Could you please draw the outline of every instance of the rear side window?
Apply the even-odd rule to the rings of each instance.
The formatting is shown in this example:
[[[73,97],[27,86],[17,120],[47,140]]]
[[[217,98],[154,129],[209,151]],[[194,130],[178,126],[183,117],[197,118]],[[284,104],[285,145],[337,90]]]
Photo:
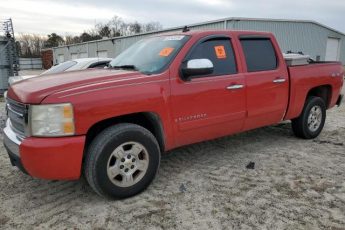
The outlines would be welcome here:
[[[91,64],[88,68],[103,68],[107,66],[110,61],[105,61],[107,62],[99,62]]]
[[[214,70],[212,74],[207,76],[216,76],[229,74],[233,74],[237,73],[235,58],[233,50],[230,39],[224,38],[220,39],[215,39],[207,40],[197,45],[188,56],[187,60],[198,59],[208,59],[212,62],[214,66]]]
[[[255,38],[246,39],[248,38],[244,39],[241,39],[241,43],[245,57],[247,65],[248,72],[275,70],[277,67],[277,56],[276,58],[275,50],[270,39],[262,38]]]

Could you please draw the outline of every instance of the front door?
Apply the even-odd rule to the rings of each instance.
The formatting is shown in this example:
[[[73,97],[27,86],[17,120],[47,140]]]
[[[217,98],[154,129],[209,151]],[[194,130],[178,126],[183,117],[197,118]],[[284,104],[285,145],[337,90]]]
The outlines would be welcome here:
[[[173,116],[176,141],[178,146],[184,145],[218,137],[241,131],[244,121],[246,113],[245,102],[245,80],[243,74],[238,74],[236,64],[233,46],[229,37],[222,36],[220,37],[204,38],[196,44],[186,56],[183,63],[193,59],[208,59],[213,62],[214,68],[213,73],[205,76],[195,76],[188,81],[184,81],[180,73],[171,77],[172,112]]]

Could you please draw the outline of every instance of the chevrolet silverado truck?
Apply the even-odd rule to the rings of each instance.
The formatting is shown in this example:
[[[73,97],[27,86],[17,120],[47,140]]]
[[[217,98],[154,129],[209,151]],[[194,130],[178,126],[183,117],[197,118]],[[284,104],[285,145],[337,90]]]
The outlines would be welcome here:
[[[192,31],[159,35],[142,40],[134,44],[114,59],[107,69],[99,69],[69,72],[43,77],[37,77],[13,84],[8,91],[7,98],[8,118],[4,133],[4,143],[12,164],[31,176],[36,178],[60,180],[75,180],[84,175],[90,185],[98,194],[112,198],[124,198],[132,196],[144,190],[153,180],[159,167],[161,154],[174,148],[274,124],[286,120],[292,120],[292,130],[297,137],[308,139],[317,137],[323,128],[326,116],[326,110],[340,104],[342,100],[341,89],[343,85],[344,67],[338,62],[313,62],[295,66],[287,65],[275,38],[271,33],[248,31]]]

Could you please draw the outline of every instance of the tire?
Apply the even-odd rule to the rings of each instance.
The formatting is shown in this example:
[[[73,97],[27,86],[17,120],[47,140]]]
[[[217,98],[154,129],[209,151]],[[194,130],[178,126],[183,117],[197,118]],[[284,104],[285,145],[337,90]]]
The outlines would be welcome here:
[[[326,117],[326,107],[325,103],[323,99],[319,97],[312,96],[307,99],[302,112],[299,117],[292,120],[292,129],[295,136],[305,139],[312,139],[318,136],[321,132],[324,126],[325,121]],[[321,118],[320,116],[315,114],[320,114]]]
[[[133,196],[141,192],[147,188],[154,178],[158,170],[160,162],[160,149],[157,141],[151,132],[144,128],[135,124],[123,123],[107,128],[97,135],[90,145],[86,154],[83,168],[85,177],[89,184],[97,194],[113,199],[120,199]]]

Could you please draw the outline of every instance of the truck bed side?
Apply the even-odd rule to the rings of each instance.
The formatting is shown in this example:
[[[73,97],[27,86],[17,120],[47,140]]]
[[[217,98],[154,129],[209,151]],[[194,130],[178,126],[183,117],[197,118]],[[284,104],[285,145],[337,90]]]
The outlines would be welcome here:
[[[307,65],[301,66],[296,66],[288,67],[289,74],[290,78],[290,97],[287,112],[284,119],[287,120],[292,119],[298,117],[301,113],[303,109],[304,104],[309,93],[314,89],[318,87],[323,87],[328,89],[327,103],[327,108],[331,108],[335,105],[342,88],[343,83],[344,69],[341,63],[337,62],[326,62],[324,63],[315,63]]]

